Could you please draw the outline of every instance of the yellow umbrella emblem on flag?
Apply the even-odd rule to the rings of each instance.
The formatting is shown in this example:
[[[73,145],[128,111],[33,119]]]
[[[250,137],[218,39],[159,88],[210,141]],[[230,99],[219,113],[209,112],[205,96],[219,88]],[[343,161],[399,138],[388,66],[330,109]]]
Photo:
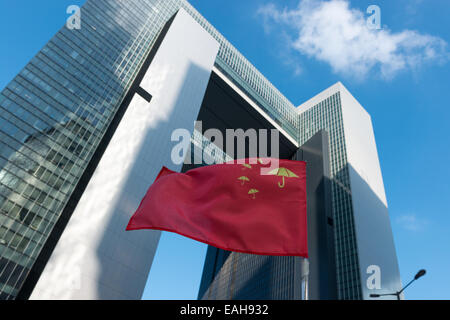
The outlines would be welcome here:
[[[259,190],[253,188],[249,190],[248,194],[253,196],[253,199],[257,198],[255,196],[255,194],[259,192]]]
[[[241,185],[244,185],[246,181],[249,182],[250,180],[249,178],[245,176],[242,176],[236,179],[241,181]]]
[[[292,178],[299,178],[295,173],[286,168],[281,167],[273,170],[268,173],[270,175],[282,176],[282,184],[279,183],[281,182],[278,182],[278,185],[280,188],[284,188],[285,184],[285,177]]]

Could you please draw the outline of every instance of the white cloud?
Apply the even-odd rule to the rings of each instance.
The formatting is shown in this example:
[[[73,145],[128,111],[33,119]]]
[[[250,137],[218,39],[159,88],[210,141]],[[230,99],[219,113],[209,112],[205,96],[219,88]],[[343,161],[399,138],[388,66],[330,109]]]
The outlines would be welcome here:
[[[410,30],[395,32],[386,29],[380,30],[370,30],[367,26],[366,20],[368,16],[359,10],[350,8],[348,0],[332,0],[328,1],[308,0],[300,0],[299,5],[293,9],[280,9],[271,3],[259,8],[258,13],[264,20],[264,27],[267,32],[279,31],[283,34],[287,32],[290,34],[290,47],[302,54],[311,57],[329,64],[334,72],[361,78],[366,77],[369,72],[380,72],[383,77],[390,78],[400,71],[407,69],[413,69],[427,61],[437,61],[442,62],[448,59],[449,55],[446,49],[447,43],[440,38]],[[287,27],[280,30],[279,27]]]
[[[397,218],[395,219],[396,223],[405,229],[411,231],[419,231],[423,229],[428,223],[426,220],[418,219],[416,215],[412,214],[408,214],[410,215],[404,215]]]

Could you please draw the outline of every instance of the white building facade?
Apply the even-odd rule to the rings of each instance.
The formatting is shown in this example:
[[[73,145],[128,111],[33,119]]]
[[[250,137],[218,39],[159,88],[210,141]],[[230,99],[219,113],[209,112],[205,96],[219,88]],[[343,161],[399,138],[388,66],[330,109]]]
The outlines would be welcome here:
[[[388,211],[386,198],[371,118],[366,111],[344,86],[340,81],[296,108],[300,117],[300,145],[321,128],[329,132],[332,193],[332,205],[334,218],[338,293],[340,299],[368,299],[371,293],[392,293],[401,289],[399,269]],[[379,287],[376,279],[379,274]]]

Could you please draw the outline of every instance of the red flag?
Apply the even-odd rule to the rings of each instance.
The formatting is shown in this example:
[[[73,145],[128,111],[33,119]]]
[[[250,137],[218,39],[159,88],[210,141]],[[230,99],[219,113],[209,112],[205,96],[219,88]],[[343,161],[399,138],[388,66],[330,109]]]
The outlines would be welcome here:
[[[253,159],[246,159],[246,164],[240,164],[236,161],[192,169],[185,173],[177,173],[164,167],[148,190],[139,207],[130,220],[126,230],[155,229],[173,232],[225,250],[264,255],[293,256],[307,257],[306,163],[302,161],[280,160],[278,166],[265,175],[261,175],[261,168],[269,166],[264,164],[268,159]]]

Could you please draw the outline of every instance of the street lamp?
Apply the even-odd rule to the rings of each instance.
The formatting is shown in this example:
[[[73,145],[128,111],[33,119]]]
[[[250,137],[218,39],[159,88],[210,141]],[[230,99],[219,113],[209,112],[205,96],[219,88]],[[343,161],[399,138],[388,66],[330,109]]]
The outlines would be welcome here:
[[[426,274],[426,270],[424,269],[420,269],[411,281],[399,291],[395,292],[397,293],[381,294],[370,294],[370,297],[373,298],[377,298],[383,296],[396,296],[398,301],[399,299],[400,301],[400,296],[403,291],[413,282],[421,277]]]

